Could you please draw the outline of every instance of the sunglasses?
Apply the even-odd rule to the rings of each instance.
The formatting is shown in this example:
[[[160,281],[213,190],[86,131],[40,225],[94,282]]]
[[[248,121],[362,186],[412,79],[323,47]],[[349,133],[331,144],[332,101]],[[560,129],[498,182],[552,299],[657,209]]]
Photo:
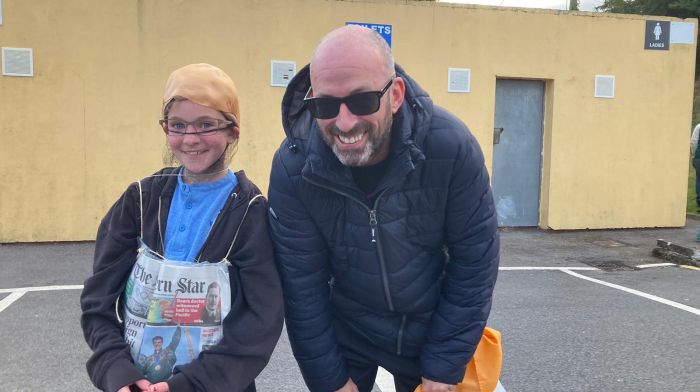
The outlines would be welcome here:
[[[393,82],[395,76],[392,76],[381,91],[370,91],[353,94],[342,98],[330,97],[309,97],[312,91],[310,86],[304,99],[304,103],[313,116],[318,119],[330,119],[335,118],[338,114],[340,109],[340,105],[344,103],[351,112],[358,116],[368,115],[377,112],[380,106],[380,101]]]

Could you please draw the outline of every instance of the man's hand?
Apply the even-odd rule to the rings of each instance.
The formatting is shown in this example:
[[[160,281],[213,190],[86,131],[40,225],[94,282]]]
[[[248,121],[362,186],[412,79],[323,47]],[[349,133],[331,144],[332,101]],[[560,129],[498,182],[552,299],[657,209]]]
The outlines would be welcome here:
[[[136,380],[133,384],[127,385],[119,389],[117,392],[131,392],[130,386],[134,385],[142,391],[140,392],[148,392],[151,385],[149,381],[145,379]]]
[[[422,377],[422,392],[456,392],[456,387],[455,385],[439,383]]]
[[[358,388],[356,385],[352,380],[353,379],[348,379],[347,383],[344,386],[334,392],[359,392]]]

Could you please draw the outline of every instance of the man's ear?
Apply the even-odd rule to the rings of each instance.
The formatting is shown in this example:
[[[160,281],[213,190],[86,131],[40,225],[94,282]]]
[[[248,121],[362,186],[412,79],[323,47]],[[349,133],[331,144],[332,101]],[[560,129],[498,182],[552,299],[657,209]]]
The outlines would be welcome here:
[[[391,106],[392,114],[395,114],[399,109],[403,103],[404,99],[405,91],[405,83],[401,77],[397,76],[394,80],[390,88],[391,100]]]

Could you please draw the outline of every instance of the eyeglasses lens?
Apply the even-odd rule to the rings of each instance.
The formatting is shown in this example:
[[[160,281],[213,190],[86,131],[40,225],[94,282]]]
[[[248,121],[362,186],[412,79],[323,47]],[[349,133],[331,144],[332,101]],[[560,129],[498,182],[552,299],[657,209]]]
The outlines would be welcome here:
[[[196,134],[207,135],[219,130],[223,125],[221,120],[207,118],[203,118],[192,122],[188,122],[178,119],[167,119],[167,127],[169,132],[178,135],[184,135],[186,132],[189,125],[193,126]]]

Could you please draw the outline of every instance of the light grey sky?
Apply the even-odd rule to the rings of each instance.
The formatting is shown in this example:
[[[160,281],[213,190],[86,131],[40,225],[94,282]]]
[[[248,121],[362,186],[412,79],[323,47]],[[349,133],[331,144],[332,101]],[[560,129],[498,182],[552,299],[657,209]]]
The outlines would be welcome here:
[[[489,5],[494,6],[519,7],[531,8],[564,9],[568,9],[569,0],[437,0],[440,2],[475,4]],[[603,2],[603,0],[579,0],[579,10],[584,11],[595,11],[595,6],[600,6]]]

